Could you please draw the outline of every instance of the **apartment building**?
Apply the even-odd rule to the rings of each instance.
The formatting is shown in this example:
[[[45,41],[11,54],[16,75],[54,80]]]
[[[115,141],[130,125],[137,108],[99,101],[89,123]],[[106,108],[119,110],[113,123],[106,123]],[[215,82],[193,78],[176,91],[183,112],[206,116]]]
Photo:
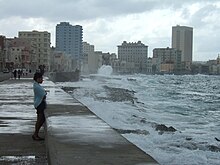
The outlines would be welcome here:
[[[181,58],[182,52],[179,50],[172,48],[166,47],[168,48],[157,48],[153,49],[153,58],[156,59],[156,71],[159,72],[171,73],[180,71],[181,69]]]
[[[88,64],[88,56],[92,56],[90,55],[94,54],[94,45],[92,45],[86,42],[81,43],[83,44],[83,51],[82,49],[83,53],[82,58],[84,63],[87,64]]]
[[[172,27],[172,48],[183,51],[182,52],[181,61],[184,62],[188,63],[192,63],[193,51],[193,28],[191,27],[177,25]]]
[[[125,41],[120,45],[118,47],[118,58],[121,62],[121,72],[134,73],[142,73],[146,72],[147,66],[148,50],[148,46],[147,46],[140,41],[136,42],[128,43]]]
[[[36,69],[36,46],[35,42],[28,40],[30,39],[20,38],[15,38],[17,37],[13,38],[6,39],[6,46],[5,51],[6,49],[6,55],[5,59],[6,67],[10,69],[20,68],[25,69],[32,70]]]
[[[37,31],[33,30],[35,31],[21,31],[18,33],[18,37],[20,38],[29,39],[31,41],[35,42],[36,46],[36,63],[37,69],[40,66],[44,66],[45,68],[45,70],[49,70],[50,55],[50,51],[51,37],[50,33],[46,31]]]
[[[83,30],[82,26],[78,25],[73,26],[68,22],[60,22],[60,23],[56,25],[56,50],[59,51],[66,52],[64,53],[68,54],[74,59],[78,61],[81,61],[83,53],[83,47],[82,43],[83,37]]]
[[[94,45],[92,45],[86,42],[81,43],[83,44],[83,52],[81,69],[81,73],[84,74],[89,74],[92,69],[89,68],[89,66],[92,66],[94,68],[95,63],[92,62],[95,60],[88,60],[94,57],[95,56],[94,49]]]

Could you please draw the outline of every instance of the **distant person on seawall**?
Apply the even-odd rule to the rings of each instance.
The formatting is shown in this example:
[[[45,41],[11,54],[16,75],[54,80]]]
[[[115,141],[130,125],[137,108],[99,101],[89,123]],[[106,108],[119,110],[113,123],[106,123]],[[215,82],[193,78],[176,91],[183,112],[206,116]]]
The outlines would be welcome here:
[[[14,78],[15,80],[17,77],[17,72],[16,68],[13,72]]]
[[[45,90],[40,84],[42,84],[43,80],[43,76],[42,73],[36,72],[34,75],[34,81],[33,85],[34,95],[34,106],[37,112],[37,120],[35,126],[35,131],[33,135],[32,136],[33,140],[40,141],[40,140],[44,140],[44,138],[39,137],[39,131],[43,124],[44,124],[45,120],[45,116],[44,111],[46,108],[46,94],[47,94]]]

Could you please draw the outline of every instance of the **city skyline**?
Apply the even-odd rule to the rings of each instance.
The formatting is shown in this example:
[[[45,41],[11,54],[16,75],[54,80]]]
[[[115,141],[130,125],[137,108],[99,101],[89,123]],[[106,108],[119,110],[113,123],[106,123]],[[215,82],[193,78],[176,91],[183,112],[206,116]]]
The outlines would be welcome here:
[[[212,59],[216,59],[220,51],[220,36],[219,38],[220,30],[218,22],[218,18],[220,15],[220,0],[190,0],[173,2],[172,0],[157,0],[153,1],[145,0],[135,0],[121,1],[119,2],[115,0],[109,1],[105,1],[95,0],[91,1],[78,0],[72,1],[68,0],[64,1],[42,1],[42,0],[30,2],[25,0],[21,2],[16,0],[10,0],[6,1],[0,0],[1,9],[0,14],[0,34],[9,37],[14,37],[18,36],[18,31],[30,31],[34,30],[43,31],[47,31],[51,33],[51,46],[55,46],[55,27],[60,22],[69,22],[73,25],[79,25],[83,26],[83,40],[95,46],[95,50],[99,50],[105,52],[117,53],[117,45],[120,45],[123,41],[132,42],[140,41],[149,47],[148,53],[150,58],[153,55],[152,50],[155,48],[171,47],[172,31],[172,26],[180,25],[192,27],[194,32],[193,43],[193,61],[207,61]]]

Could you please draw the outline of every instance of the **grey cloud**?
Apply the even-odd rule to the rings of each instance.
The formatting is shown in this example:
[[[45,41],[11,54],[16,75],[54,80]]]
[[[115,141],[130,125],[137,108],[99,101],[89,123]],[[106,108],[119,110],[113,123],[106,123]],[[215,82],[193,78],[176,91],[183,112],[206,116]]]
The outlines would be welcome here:
[[[44,23],[50,24],[48,28],[53,29],[58,22],[63,21],[71,22],[71,24],[79,23],[83,23],[85,39],[92,44],[96,45],[98,49],[105,51],[114,48],[124,40],[131,41],[134,35],[127,32],[123,33],[123,31],[119,33],[112,28],[115,28],[111,25],[116,20],[120,20],[118,17],[124,16],[130,14],[135,14],[150,12],[155,9],[159,10],[162,9],[171,9],[167,11],[182,12],[182,16],[176,20],[173,21],[181,21],[187,26],[192,26],[194,29],[194,47],[196,51],[203,52],[213,52],[219,50],[219,42],[220,26],[217,19],[220,17],[220,12],[219,7],[215,6],[215,2],[220,2],[219,0],[154,0],[77,0],[21,0],[0,0],[0,22],[2,26],[0,26],[0,32],[6,35],[13,36],[17,35],[17,31],[25,29],[35,29],[32,24],[27,24],[33,20],[23,19],[24,18],[43,18]],[[139,39],[149,46],[149,53],[152,54],[152,49],[158,47],[166,47],[171,45],[171,34],[168,36],[161,36],[155,33],[155,38],[149,38],[147,31],[144,32],[142,32],[142,38]],[[188,6],[195,3],[201,3],[206,5],[191,16]],[[122,25],[122,27],[116,27],[123,29],[123,26],[130,26],[128,25]],[[199,52],[196,57],[200,58]],[[138,27],[134,27],[134,29],[138,29]],[[137,26],[141,26],[138,23]],[[210,53],[211,56],[214,53]]]
[[[40,18],[45,18],[52,21],[69,20],[85,20],[105,17],[122,15],[136,13],[140,13],[160,8],[180,8],[183,4],[197,2],[208,2],[208,0],[187,0],[183,1],[165,0],[120,0],[122,1],[114,0],[55,0],[51,1],[47,0],[40,0],[36,1],[26,0],[9,0],[5,1],[1,0],[0,3],[1,8],[0,13],[0,18],[5,18],[13,16],[19,16],[23,18],[31,17]],[[213,3],[218,0],[212,0]]]
[[[219,46],[220,40],[219,36],[214,35],[212,36],[200,36],[196,38],[195,42],[198,50],[202,52],[211,52],[217,50],[218,52],[220,51],[220,47]]]
[[[208,5],[202,8],[193,15],[192,16],[190,19],[190,23],[191,25],[192,23],[193,27],[198,28],[202,26],[207,26],[208,24],[209,23],[204,20],[204,19],[209,16],[216,12],[217,14],[218,12],[220,16],[220,12],[219,8],[215,7],[217,6],[212,5]]]
[[[150,10],[150,7],[153,3],[149,6],[149,2],[143,1],[138,2],[133,0],[120,1],[114,0],[110,1],[96,0],[74,0],[72,1],[68,0],[42,1],[44,0],[35,1],[25,0],[21,1],[15,0],[9,0],[5,1],[0,1],[1,10],[0,11],[0,17],[5,18],[12,16],[18,16],[26,18],[27,17],[45,17],[53,20],[58,18],[67,19],[73,19],[77,20],[84,19],[89,19],[113,15],[119,15],[125,13],[132,13],[141,12],[145,11],[146,7]]]

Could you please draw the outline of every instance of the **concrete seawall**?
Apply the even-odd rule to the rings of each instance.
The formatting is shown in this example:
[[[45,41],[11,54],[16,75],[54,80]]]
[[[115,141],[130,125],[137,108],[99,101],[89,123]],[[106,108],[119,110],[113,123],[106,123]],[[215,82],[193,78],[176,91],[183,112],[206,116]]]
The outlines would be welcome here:
[[[74,71],[76,72],[53,72],[47,73],[50,79],[54,82],[59,82],[74,81],[78,81],[79,79],[79,71]]]
[[[45,145],[48,164],[55,165],[67,165],[71,164],[84,165],[106,165],[110,164],[115,165],[127,165],[158,164],[153,158],[128,141],[101,119],[94,114],[85,106],[65,92],[61,89],[56,87],[52,81],[46,80],[43,85],[48,92],[47,99],[48,106],[45,112],[46,118],[45,131],[44,129],[45,139]],[[32,104],[33,101],[32,80],[20,79],[22,80],[9,80],[0,83],[5,90],[0,93],[1,99],[1,103],[0,105],[2,109],[6,107],[5,105],[8,102],[13,103],[17,108],[14,110],[20,109],[24,111],[24,107],[26,108],[28,113],[32,112],[32,115],[36,115]],[[31,128],[26,132],[17,134],[22,137],[26,137],[26,143],[23,138],[17,138],[16,144],[18,144],[22,141],[22,146],[18,145],[21,149],[16,149],[16,154],[11,147],[7,146],[4,147],[4,151],[9,155],[31,155],[42,155],[41,163],[44,156],[38,152],[43,151],[42,146],[43,143],[34,141],[31,138],[34,122],[30,122]],[[21,103],[18,101],[13,102],[10,98],[15,98],[13,92],[10,90],[16,87],[16,95],[22,101],[22,105],[29,105],[19,108]],[[6,119],[14,119],[14,111],[8,107],[8,111],[9,117]],[[5,120],[0,112],[0,125],[5,123]],[[1,136],[0,141],[7,141],[7,136]],[[38,144],[40,149],[33,153],[33,148],[37,148]],[[19,130],[24,129],[22,122],[20,127],[18,124]],[[26,153],[21,152],[23,148],[28,148]],[[35,158],[31,161],[40,161]],[[7,97],[6,102],[3,94]],[[39,163],[33,162],[30,164],[37,164]],[[14,86],[18,82],[18,87]],[[28,111],[28,109],[32,109],[33,111]],[[16,140],[17,135],[14,135]]]
[[[6,80],[10,79],[11,75],[11,73],[0,73],[0,82]]]
[[[48,148],[48,158],[51,164],[70,164],[73,162],[76,164],[85,165],[89,164],[96,165],[113,164],[117,165],[152,164],[158,164],[153,158],[142,151],[123,137],[102,120],[90,111],[90,110],[68,94],[67,94],[60,89],[53,89],[53,91],[49,92],[48,99],[48,107],[46,111],[47,121],[47,127],[46,136]],[[56,101],[62,98],[63,105],[62,103]],[[52,96],[54,93],[56,96]]]

